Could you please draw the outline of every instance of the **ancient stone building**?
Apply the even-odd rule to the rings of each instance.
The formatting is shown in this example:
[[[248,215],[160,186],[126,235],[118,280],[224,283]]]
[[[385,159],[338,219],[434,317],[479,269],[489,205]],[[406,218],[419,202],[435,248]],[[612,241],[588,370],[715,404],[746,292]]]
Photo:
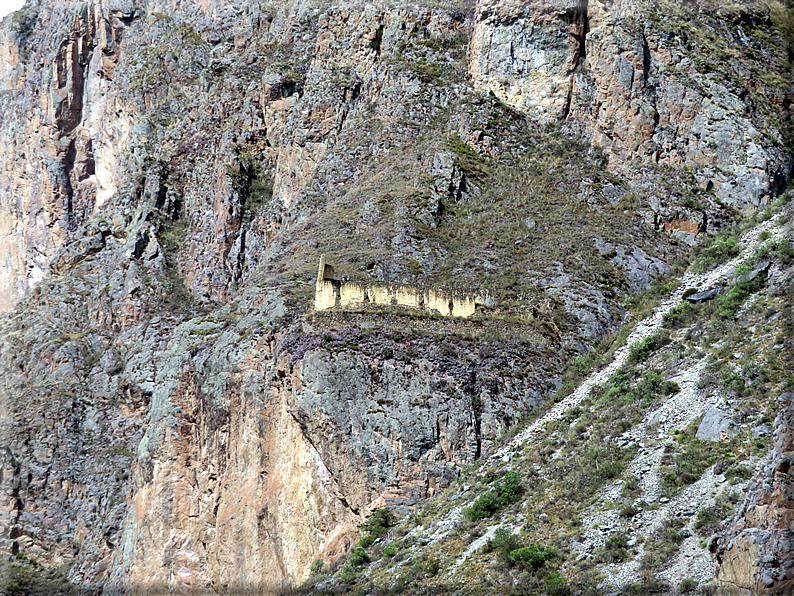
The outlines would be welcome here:
[[[337,307],[341,309],[361,307],[365,305],[384,306],[394,306],[438,312],[443,315],[466,318],[475,314],[478,305],[491,304],[491,298],[486,295],[472,295],[464,293],[432,289],[422,289],[410,286],[370,284],[349,281],[343,282],[334,279],[334,268],[326,264],[324,254],[320,260],[316,285],[315,304],[315,311],[322,311]]]

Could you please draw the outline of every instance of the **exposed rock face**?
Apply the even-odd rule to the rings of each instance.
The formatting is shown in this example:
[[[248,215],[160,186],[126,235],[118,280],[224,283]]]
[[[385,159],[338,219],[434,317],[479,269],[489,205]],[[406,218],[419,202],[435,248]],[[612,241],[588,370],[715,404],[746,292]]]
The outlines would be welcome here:
[[[129,108],[110,90],[126,20],[132,15],[121,10],[102,8],[97,4],[78,4],[64,2],[55,7],[33,4],[4,21],[2,78],[5,89],[14,92],[3,96],[3,142],[0,151],[0,187],[3,204],[0,210],[0,249],[6,263],[0,271],[0,309],[7,310],[41,280],[55,251],[73,231],[95,214],[95,209],[115,193],[119,184],[119,166],[127,144],[131,122]],[[25,163],[24,169],[13,165]]]
[[[337,556],[347,549],[358,518],[352,514],[344,498],[350,494],[334,475],[295,419],[296,395],[303,388],[299,369],[272,353],[277,344],[272,334],[259,335],[241,343],[237,330],[259,328],[284,312],[283,303],[267,299],[233,330],[212,321],[183,327],[164,352],[146,355],[156,361],[149,424],[138,449],[138,465],[133,476],[134,494],[127,513],[110,583],[119,590],[145,591],[206,590],[213,588],[278,590],[284,582],[297,581],[316,558]],[[215,336],[212,350],[193,347],[197,337]]]
[[[718,570],[715,593],[721,596],[748,596],[752,594],[777,595],[790,594],[794,588],[794,557],[792,553],[792,534],[794,519],[794,486],[791,481],[790,467],[794,451],[794,393],[784,393],[777,399],[780,407],[774,428],[775,443],[770,462],[764,471],[763,478],[748,489],[748,495],[738,511],[728,536],[722,539],[717,547]]]
[[[12,416],[4,421],[3,490],[10,500],[2,518],[4,547],[55,565],[80,558],[70,577],[85,589],[103,585],[111,592],[130,592],[258,588],[270,593],[302,579],[316,558],[332,560],[349,549],[359,523],[374,506],[410,506],[448,483],[458,466],[487,452],[495,437],[515,418],[538,402],[543,378],[550,376],[556,356],[538,335],[536,344],[500,345],[500,351],[467,341],[459,358],[455,351],[444,352],[427,340],[398,343],[393,330],[353,338],[344,326],[329,339],[319,336],[333,326],[275,326],[286,313],[282,298],[251,293],[233,308],[187,322],[169,333],[174,321],[158,316],[127,328],[112,345],[96,335],[97,323],[66,312],[54,313],[61,324],[91,332],[56,330],[42,333],[39,319],[11,320],[9,332],[38,357],[29,364],[24,351],[4,352],[4,396],[16,396],[2,404]],[[534,379],[510,378],[496,372],[519,357],[547,371]],[[102,262],[89,256],[75,266],[85,273],[80,298],[90,304],[90,288],[103,280],[90,274]],[[30,383],[50,366],[57,366],[52,385]],[[341,347],[357,341],[359,353]]]
[[[702,440],[714,441],[718,442],[724,440],[733,429],[734,425],[730,417],[718,409],[714,408],[709,410],[705,413],[696,433],[696,438]]]
[[[493,92],[503,101],[547,123],[563,119],[580,124],[594,145],[603,148],[613,169],[629,174],[638,162],[690,167],[701,186],[712,188],[723,200],[743,210],[757,210],[783,189],[781,182],[789,178],[792,165],[791,153],[780,144],[792,120],[791,68],[786,41],[759,32],[773,25],[768,7],[731,10],[705,5],[702,10],[637,2],[557,2],[515,3],[484,0],[478,3],[469,69],[476,88]],[[742,47],[744,52],[725,73],[714,61],[723,47]],[[701,53],[690,53],[692,38],[709,45]],[[756,51],[771,63],[763,66],[747,58]],[[782,78],[764,76],[767,67]],[[777,106],[783,107],[781,122]]]
[[[142,593],[148,590],[221,592],[243,587],[272,592],[302,580],[315,559],[334,560],[358,539],[357,524],[377,505],[410,506],[447,484],[461,466],[489,454],[499,436],[554,388],[564,361],[618,327],[626,314],[617,299],[645,288],[687,250],[664,229],[675,229],[690,243],[731,216],[692,180],[659,192],[646,162],[693,168],[699,181],[713,178],[716,193],[740,207],[757,208],[787,174],[787,155],[765,114],[751,134],[745,103],[707,77],[691,87],[677,79],[691,53],[639,21],[632,9],[610,13],[578,2],[482,3],[396,7],[389,3],[244,2],[142,3],[114,0],[80,3],[39,1],[3,22],[0,109],[0,310],[10,310],[0,326],[0,493],[0,549],[66,568],[73,583],[85,592]],[[387,283],[438,282],[473,294],[494,288],[506,299],[479,318],[465,321],[389,313],[308,313],[317,257],[326,250],[338,256],[341,271]],[[577,135],[604,148],[615,177],[573,139],[548,131],[531,120],[566,120]],[[467,66],[479,91],[490,91],[520,112],[471,91]],[[620,206],[627,195],[643,196],[644,205]],[[513,185],[488,195],[495,178]],[[742,142],[754,138],[753,162]],[[653,67],[645,67],[645,34]],[[773,96],[788,110],[785,93]]]
[[[477,90],[493,93],[508,104],[528,113],[534,118],[550,122],[566,117],[569,112],[576,68],[585,58],[585,36],[587,29],[587,3],[580,0],[517,2],[506,2],[499,0],[484,0],[477,3],[476,23],[472,34],[469,70]]]

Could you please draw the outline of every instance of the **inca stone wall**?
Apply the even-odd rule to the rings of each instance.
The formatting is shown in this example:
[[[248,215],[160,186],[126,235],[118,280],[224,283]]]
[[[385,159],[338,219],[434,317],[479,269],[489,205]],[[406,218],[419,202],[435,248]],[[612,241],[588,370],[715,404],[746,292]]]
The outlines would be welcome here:
[[[333,279],[334,269],[326,264],[323,256],[320,262],[316,286],[315,301],[315,311],[322,311],[337,307],[342,309],[360,307],[365,305],[384,306],[394,306],[432,311],[448,316],[466,318],[475,314],[477,305],[484,305],[492,303],[490,297],[481,295],[470,295],[463,293],[432,289],[424,290],[409,286],[396,285],[392,286],[363,284],[355,282],[343,282]]]

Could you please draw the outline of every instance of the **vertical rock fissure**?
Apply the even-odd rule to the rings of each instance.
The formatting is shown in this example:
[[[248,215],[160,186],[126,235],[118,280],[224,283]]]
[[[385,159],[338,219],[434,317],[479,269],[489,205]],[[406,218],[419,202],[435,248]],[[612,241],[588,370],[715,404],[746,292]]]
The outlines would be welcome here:
[[[338,477],[333,466],[328,466],[323,458],[322,446],[316,442],[312,433],[308,427],[307,422],[303,415],[290,410],[290,415],[299,428],[304,439],[309,444],[316,454],[325,469],[337,487],[343,484],[342,479]],[[360,508],[356,507],[350,503],[348,501],[341,492],[337,491],[335,496],[344,508],[350,511],[357,516],[360,514]]]
[[[384,25],[381,23],[376,31],[374,36],[370,42],[370,48],[374,50],[376,57],[380,57],[382,50],[382,42],[384,31]]]
[[[588,18],[588,5],[586,0],[577,7],[568,11],[566,16],[570,27],[572,27],[571,34],[577,42],[577,46],[573,56],[573,65],[575,69],[582,64],[586,58],[586,37],[589,29]]]
[[[66,228],[71,231],[75,230],[78,226],[74,214],[74,189],[72,185],[72,173],[76,158],[76,149],[74,139],[71,139],[63,159],[63,168],[64,172],[63,183],[63,188],[65,203],[65,216]]]
[[[566,12],[566,18],[569,28],[569,33],[573,36],[577,43],[572,58],[572,71],[570,76],[566,98],[560,120],[566,119],[570,113],[576,74],[580,71],[586,60],[587,55],[586,44],[587,33],[589,29],[588,16],[588,7],[587,0],[585,0],[577,7],[570,9]]]
[[[646,34],[644,28],[641,32],[642,41],[643,57],[643,81],[644,85],[647,85],[651,67],[651,54],[649,45]]]
[[[239,282],[242,278],[245,265],[246,235],[246,227],[242,226],[240,231],[239,238],[239,250],[237,256],[236,270],[234,273],[234,281]]]
[[[472,367],[469,372],[468,378],[463,387],[464,393],[468,396],[470,405],[475,436],[475,448],[474,459],[479,460],[482,454],[482,434],[481,430],[482,420],[482,414],[484,406],[481,397],[477,394],[476,385],[476,373],[474,368]]]

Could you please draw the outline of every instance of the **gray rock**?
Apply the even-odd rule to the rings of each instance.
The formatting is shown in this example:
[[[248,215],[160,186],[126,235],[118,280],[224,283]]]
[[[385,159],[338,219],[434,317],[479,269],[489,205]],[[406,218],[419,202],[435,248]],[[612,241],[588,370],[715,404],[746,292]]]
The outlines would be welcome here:
[[[752,429],[753,436],[757,438],[769,436],[772,431],[771,427],[768,425],[760,425]]]
[[[491,91],[505,103],[528,113],[531,117],[542,121],[551,122],[564,117],[570,100],[569,96],[571,67],[576,61],[577,47],[568,41],[572,32],[583,25],[581,20],[586,4],[580,0],[561,0],[542,4],[543,8],[531,3],[534,18],[510,4],[482,5],[477,15],[471,50],[469,70],[476,89],[483,91]],[[633,77],[633,67],[626,61],[623,70],[625,81]],[[511,81],[505,86],[501,81]]]
[[[728,415],[716,408],[712,408],[706,412],[696,434],[696,438],[702,440],[717,441],[721,441],[728,435],[734,433],[735,425]]]
[[[696,303],[708,301],[714,298],[719,292],[718,288],[713,288],[708,290],[689,295],[684,299],[691,303]]]
[[[757,278],[759,275],[768,273],[771,266],[771,261],[761,261],[753,270],[749,272],[742,275],[737,276],[734,281],[737,283],[742,283],[751,281]]]
[[[638,247],[623,246],[607,242],[600,238],[595,238],[595,245],[601,256],[608,258],[613,265],[620,267],[625,271],[628,281],[632,289],[643,289],[649,286],[653,279],[669,270],[668,266],[657,258],[650,255]]]

